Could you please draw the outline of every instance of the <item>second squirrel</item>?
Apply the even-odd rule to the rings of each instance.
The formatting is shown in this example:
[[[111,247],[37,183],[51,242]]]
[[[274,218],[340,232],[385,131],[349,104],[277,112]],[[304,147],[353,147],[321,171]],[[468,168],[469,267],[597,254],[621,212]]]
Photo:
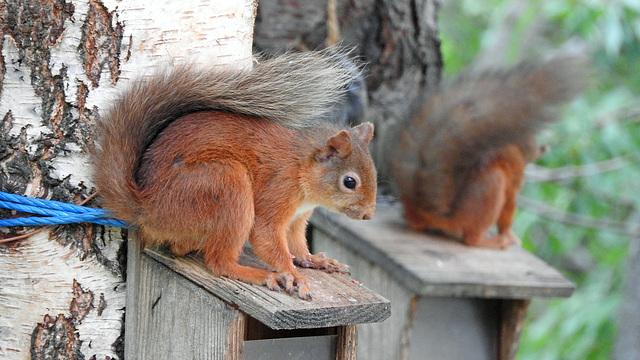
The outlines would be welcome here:
[[[194,251],[202,251],[206,264],[214,274],[293,293],[304,299],[311,299],[312,293],[308,279],[299,272],[293,264],[333,272],[346,272],[346,266],[324,256],[309,254],[304,228],[314,206],[321,205],[355,219],[370,219],[375,213],[376,172],[367,146],[373,135],[373,125],[366,123],[353,128],[343,128],[323,119],[328,111],[343,95],[355,75],[327,51],[285,55],[263,61],[250,70],[205,69],[189,64],[173,68],[138,82],[116,102],[99,124],[99,150],[95,153],[96,179],[106,208],[138,229],[143,245],[169,244],[170,251],[179,256]],[[268,270],[239,265],[238,259],[247,238],[256,255],[269,266]]]
[[[516,205],[516,198],[523,182],[525,165],[540,156],[540,149],[533,136],[543,126],[558,119],[550,110],[555,106],[571,100],[585,88],[587,78],[585,59],[580,56],[560,56],[547,61],[525,62],[509,70],[468,71],[450,85],[434,93],[420,104],[415,114],[399,127],[398,138],[393,139],[395,145],[387,152],[392,176],[399,190],[408,226],[416,230],[434,229],[462,238],[466,245],[496,248],[505,248],[520,241],[510,229]],[[493,224],[497,225],[497,235],[488,237],[487,232]]]

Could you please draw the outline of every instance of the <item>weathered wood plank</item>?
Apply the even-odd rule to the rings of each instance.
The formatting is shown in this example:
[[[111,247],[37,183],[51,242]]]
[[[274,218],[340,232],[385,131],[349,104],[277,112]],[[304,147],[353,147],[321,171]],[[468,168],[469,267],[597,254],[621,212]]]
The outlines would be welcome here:
[[[337,352],[336,356],[336,360],[357,360],[357,350],[358,328],[355,324],[346,326],[339,327],[338,332]]]
[[[568,297],[573,292],[574,284],[553,268],[532,254],[518,246],[513,246],[506,250],[496,250],[468,247],[455,240],[424,233],[413,232],[407,228],[402,218],[400,206],[379,204],[376,215],[372,221],[356,221],[329,212],[323,209],[317,210],[311,218],[311,224],[343,245],[384,269],[405,286],[422,296],[455,296],[497,298]]]
[[[350,266],[350,271],[353,277],[369,288],[384,296],[391,301],[391,316],[382,323],[362,324],[358,326],[358,343],[357,354],[359,359],[373,360],[408,359],[402,350],[408,347],[410,340],[412,319],[415,318],[415,310],[413,304],[417,303],[417,297],[386,271],[357,253],[350,250],[341,243],[336,241],[326,234],[313,226],[311,234],[312,252],[325,252],[331,257]]]
[[[310,279],[313,292],[313,301],[305,301],[289,294],[272,291],[263,286],[256,286],[225,278],[213,276],[209,270],[205,268],[200,257],[190,255],[179,259],[160,249],[146,249],[146,254],[225,301],[236,306],[243,312],[274,329],[298,329],[350,325],[383,321],[390,315],[390,301],[360,285],[347,276],[308,269],[299,270]],[[256,259],[243,254],[240,263],[256,265]]]
[[[411,332],[406,345],[406,355],[400,359],[413,360],[471,359],[476,360],[501,360],[498,356],[499,309],[502,299],[486,299],[459,297],[420,297],[415,307],[415,316],[407,327]]]
[[[125,358],[134,359],[201,359],[238,360],[242,358],[241,351],[246,331],[246,315],[182,277],[156,261],[141,253],[135,242],[130,242],[128,259],[127,300],[127,309],[125,343]]]
[[[516,358],[521,333],[523,329],[525,319],[530,300],[526,299],[527,300],[503,300],[501,306],[501,321],[499,339],[499,360],[512,360]]]
[[[242,360],[284,360],[288,359],[292,360],[296,359],[331,360],[336,360],[337,335],[324,335],[326,336],[266,338],[259,340],[245,341],[242,353]]]

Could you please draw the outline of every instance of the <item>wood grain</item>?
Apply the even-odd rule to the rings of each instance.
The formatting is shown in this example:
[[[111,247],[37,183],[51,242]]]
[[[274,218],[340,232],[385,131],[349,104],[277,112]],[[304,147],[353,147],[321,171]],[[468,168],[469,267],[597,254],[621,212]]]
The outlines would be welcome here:
[[[358,327],[355,325],[341,326],[338,331],[338,338],[336,360],[357,360],[357,351]]]
[[[125,343],[125,359],[241,359],[241,352],[246,330],[246,315],[194,284],[139,251],[137,242],[131,242],[128,255],[127,304]]]
[[[383,321],[390,315],[390,303],[387,299],[358,284],[348,277],[340,274],[328,274],[321,271],[309,269],[299,269],[302,273],[310,279],[313,292],[313,301],[305,301],[286,293],[271,291],[263,286],[257,286],[221,277],[215,277],[204,266],[201,259],[194,255],[178,258],[160,249],[146,249],[145,254],[163,264],[224,301],[236,307],[241,311],[274,329],[298,329],[350,325]],[[245,254],[240,261],[245,265],[260,266],[256,259]]]
[[[511,360],[516,358],[521,333],[523,329],[527,311],[530,301],[531,300],[504,300],[501,305],[501,323],[499,331],[499,359],[504,360]]]
[[[453,296],[525,299],[535,297],[569,297],[576,286],[556,270],[532,254],[518,246],[512,246],[507,250],[498,250],[468,247],[455,240],[409,230],[404,223],[399,206],[379,204],[375,218],[370,221],[357,221],[319,209],[314,214],[311,219],[312,226],[346,247],[390,273],[396,280],[419,295],[427,296]]]
[[[391,316],[383,322],[358,325],[358,343],[357,354],[359,359],[376,360],[403,359],[402,349],[409,341],[412,330],[410,326],[411,320],[415,315],[411,310],[413,303],[417,296],[395,279],[386,271],[357,253],[350,250],[341,243],[331,238],[314,226],[311,233],[312,252],[324,252],[329,256],[348,265],[353,278],[391,301]]]

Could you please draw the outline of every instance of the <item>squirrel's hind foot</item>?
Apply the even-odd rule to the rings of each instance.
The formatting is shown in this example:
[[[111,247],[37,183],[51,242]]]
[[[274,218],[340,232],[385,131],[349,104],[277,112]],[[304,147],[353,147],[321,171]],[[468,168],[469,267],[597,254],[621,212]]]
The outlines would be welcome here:
[[[337,260],[329,258],[323,253],[319,253],[317,254],[310,254],[303,259],[299,260],[298,258],[294,259],[294,263],[299,266],[305,268],[310,268],[315,269],[322,270],[328,273],[333,273],[335,272],[343,274],[349,274],[348,266],[337,261]]]
[[[488,237],[484,236],[476,237],[471,237],[465,236],[464,241],[465,245],[477,247],[491,248],[496,249],[507,249],[513,244],[521,245],[521,241],[513,232],[509,230],[509,231],[492,236]]]

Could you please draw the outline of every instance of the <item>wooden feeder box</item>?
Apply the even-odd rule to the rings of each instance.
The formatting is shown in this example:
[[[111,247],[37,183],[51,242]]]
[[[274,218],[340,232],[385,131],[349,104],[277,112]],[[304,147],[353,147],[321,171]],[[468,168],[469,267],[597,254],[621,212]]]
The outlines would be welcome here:
[[[128,253],[126,326],[125,335],[125,358],[130,359],[279,359],[356,359],[357,324],[384,321],[390,314],[390,302],[344,275],[330,274],[317,270],[301,269],[302,273],[310,278],[314,297],[312,301],[305,301],[289,294],[272,291],[263,286],[256,286],[212,275],[203,265],[201,258],[189,255],[179,259],[160,249],[147,249],[141,253],[136,241],[130,241]],[[241,264],[266,267],[250,254],[243,254]]]
[[[530,299],[536,297],[569,297],[573,291],[574,284],[537,257],[518,246],[511,246],[507,251],[467,247],[458,241],[409,230],[402,218],[400,205],[379,204],[374,218],[370,221],[356,221],[318,209],[311,218],[311,243],[313,252],[325,251],[329,256],[350,265],[351,276],[392,301],[392,316],[383,323],[362,325],[359,329],[359,359],[373,360],[410,359],[422,360],[437,359],[515,359],[520,333]]]

